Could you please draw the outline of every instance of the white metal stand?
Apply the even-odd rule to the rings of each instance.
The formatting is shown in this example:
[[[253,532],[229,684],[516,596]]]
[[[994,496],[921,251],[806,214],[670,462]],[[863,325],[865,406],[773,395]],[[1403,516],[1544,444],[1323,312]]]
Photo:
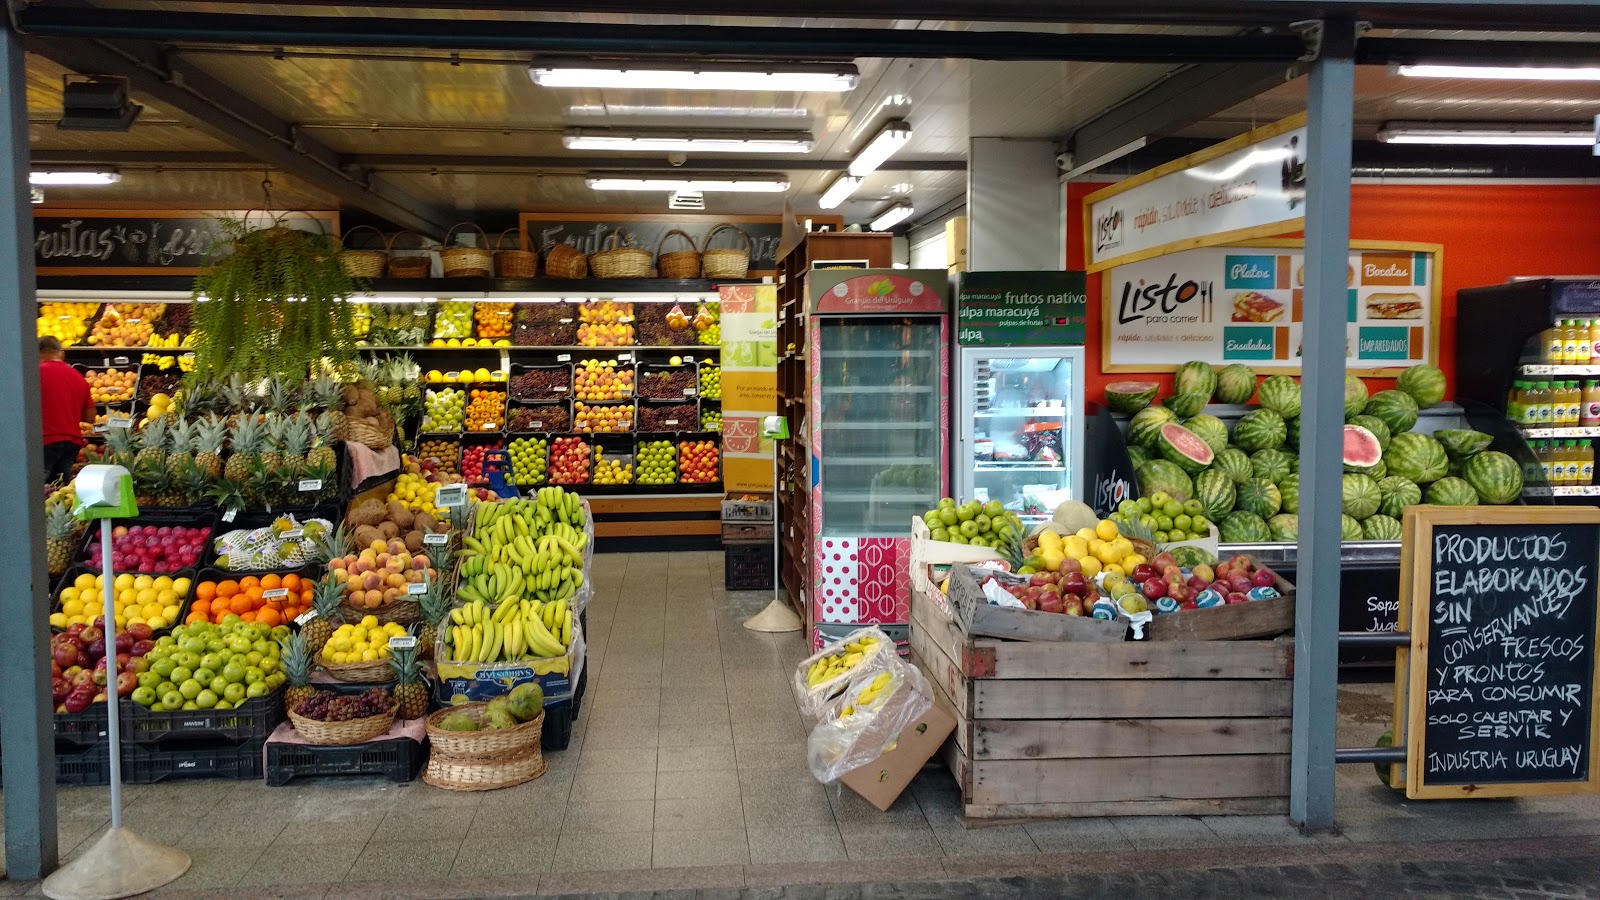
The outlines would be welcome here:
[[[774,489],[773,548],[774,577],[773,600],[760,612],[743,623],[745,629],[765,633],[787,633],[801,630],[802,622],[791,606],[782,597],[781,579],[779,570],[780,554],[780,538],[778,508],[778,444],[775,436],[773,442],[773,485]]]

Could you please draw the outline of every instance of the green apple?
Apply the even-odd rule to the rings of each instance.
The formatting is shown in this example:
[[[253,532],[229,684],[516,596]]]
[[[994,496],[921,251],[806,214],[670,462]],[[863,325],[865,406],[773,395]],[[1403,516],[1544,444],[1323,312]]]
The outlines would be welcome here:
[[[1165,507],[1172,499],[1169,494],[1163,491],[1156,491],[1150,495],[1149,499],[1154,507]]]
[[[983,505],[983,512],[991,518],[997,518],[1003,516],[1005,512],[1003,504],[996,500],[990,500]]]
[[[225,699],[221,699],[215,705],[214,709],[219,710],[228,710],[234,708],[234,705]]]
[[[237,704],[246,699],[247,689],[243,683],[232,683],[227,685],[223,693],[223,699],[232,704]]]
[[[1191,517],[1191,530],[1203,535],[1208,535],[1210,527],[1210,521],[1202,515],[1195,515]]]
[[[184,652],[198,655],[207,651],[207,642],[205,638],[196,636],[185,639],[180,646]]]
[[[218,675],[213,678],[208,682],[204,683],[207,689],[213,693],[219,695],[223,693],[230,682],[222,676]]]
[[[246,697],[250,699],[266,696],[272,690],[265,681],[248,684],[246,691]]]
[[[970,505],[965,504],[955,510],[958,520],[964,523],[970,521],[975,518],[977,511]]]
[[[172,711],[179,710],[182,706],[184,702],[184,698],[180,692],[176,690],[172,690],[161,694],[160,703],[162,709]]]
[[[972,538],[980,534],[980,529],[978,523],[972,519],[968,519],[961,522],[960,529],[962,535],[970,540]]]
[[[189,700],[184,702],[181,708],[184,711],[197,711],[199,708],[196,702],[192,700]]]
[[[253,667],[258,665],[267,655],[266,651],[262,650],[253,650],[244,656],[243,663],[246,667]]]
[[[229,683],[242,683],[245,678],[246,667],[236,660],[227,666],[222,673],[222,677]]]
[[[202,656],[200,660],[199,669],[209,670],[213,672],[220,670],[224,664],[221,654],[208,652]]]
[[[1201,514],[1205,511],[1203,505],[1196,499],[1191,499],[1184,502],[1184,512],[1192,516]]]
[[[179,666],[172,669],[166,677],[175,683],[181,683],[194,677],[193,672],[187,667]]]
[[[269,635],[272,641],[279,641],[289,636],[291,632],[288,626],[284,625],[279,625],[270,630]]]
[[[180,683],[178,687],[178,692],[183,696],[185,700],[194,700],[205,688],[196,679],[190,678]]]
[[[959,516],[956,510],[952,507],[942,507],[940,511],[940,520],[946,527],[955,525],[960,521]]]
[[[977,524],[980,533],[989,533],[993,527],[993,521],[990,516],[980,513],[972,520]]]
[[[131,694],[131,699],[136,703],[144,707],[148,708],[154,705],[157,699],[154,688],[150,686],[141,685],[134,690]]]
[[[271,676],[279,671],[279,661],[275,658],[268,658],[262,660],[258,667],[266,675]]]
[[[1141,511],[1138,502],[1130,499],[1122,501],[1118,506],[1118,512],[1125,516],[1131,516],[1136,515]]]
[[[1190,537],[1187,532],[1176,528],[1168,533],[1168,539],[1172,542],[1179,542],[1188,540]]]
[[[941,511],[947,509],[955,509],[957,504],[956,504],[954,499],[949,497],[944,497],[939,500],[937,506]]]
[[[1157,518],[1156,529],[1163,531],[1169,531],[1173,529],[1175,525],[1174,520],[1165,514]]]
[[[959,530],[951,532],[949,542],[956,544],[964,545],[969,543],[968,539]]]
[[[194,699],[196,706],[201,709],[210,709],[216,706],[219,699],[215,693],[209,690],[202,690]]]
[[[188,677],[192,677],[204,684],[210,683],[216,676],[216,669],[212,667],[203,666],[194,670],[192,676],[174,677],[174,681],[181,681]]]
[[[246,668],[244,674],[244,681],[247,685],[251,685],[264,681],[265,675],[259,667],[253,665]]]
[[[1181,514],[1173,518],[1174,525],[1178,530],[1189,531],[1192,529],[1192,519],[1190,515],[1186,514]]]
[[[1167,531],[1155,531],[1154,538],[1156,543],[1166,543],[1171,540],[1170,535]]]
[[[152,664],[151,671],[164,678],[169,678],[172,672],[177,668],[177,664],[175,660],[169,657],[164,657]]]
[[[268,675],[266,680],[269,686],[269,690],[277,688],[285,683],[287,676],[281,672],[273,672]]]
[[[923,521],[930,529],[938,527],[943,523],[939,511],[936,509],[927,511],[923,516]]]
[[[138,675],[137,682],[140,688],[149,687],[153,693],[156,687],[163,681],[162,676],[152,671],[146,671]]]
[[[1137,502],[1140,512],[1144,514],[1152,513],[1154,509],[1154,502],[1152,498],[1148,497],[1142,497]]]
[[[941,525],[941,526],[932,530],[930,536],[933,541],[947,542],[949,539],[949,531]]]

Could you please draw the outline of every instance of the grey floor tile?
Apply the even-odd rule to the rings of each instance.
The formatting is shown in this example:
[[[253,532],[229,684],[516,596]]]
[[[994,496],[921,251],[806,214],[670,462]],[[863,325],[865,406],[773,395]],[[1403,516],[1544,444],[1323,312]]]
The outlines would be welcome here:
[[[382,819],[375,816],[330,819],[321,821],[290,820],[276,835],[273,844],[292,845],[318,844],[335,842],[350,843],[360,843],[370,839],[376,834]],[[198,846],[232,846],[226,831],[213,832],[208,830],[203,832],[197,831],[186,838],[185,843]],[[198,838],[206,843],[195,843]]]
[[[1227,843],[1197,817],[1186,817],[1140,816],[1115,818],[1112,823],[1137,847],[1152,849],[1184,849],[1215,846]]]
[[[390,812],[383,820],[374,836],[374,840],[387,841],[461,840],[465,838],[476,814],[476,808],[447,808],[423,811],[398,809]]]
[[[750,828],[747,833],[751,865],[844,861],[848,858],[838,827],[831,825],[773,828]]]
[[[803,726],[798,716],[785,716],[760,719],[745,718],[736,712],[732,724],[733,740],[735,744],[743,742],[793,742],[804,746],[809,730]]]
[[[654,800],[629,800],[625,801],[595,801],[573,802],[569,805],[563,824],[563,834],[612,834],[630,832],[650,831],[654,828],[655,804]]]
[[[736,768],[723,770],[713,770],[658,772],[655,779],[655,796],[658,800],[738,798],[740,794],[740,782]]]
[[[751,861],[744,828],[724,830],[700,831],[655,831],[654,836],[652,867],[657,868],[744,865]]]
[[[601,834],[577,834],[563,833],[560,837],[552,864],[551,871],[592,871],[626,869],[646,869],[651,867],[653,849],[652,836],[648,831],[624,836]]]
[[[480,807],[476,812],[466,834],[465,843],[470,844],[477,841],[500,838],[508,834],[557,834],[564,823],[567,799],[548,799],[515,807],[507,806]],[[381,833],[374,838],[382,839]]]
[[[462,841],[428,840],[424,841],[375,841],[368,843],[344,877],[344,882],[377,881],[398,881],[423,882],[437,879],[439,874],[453,865]]]
[[[549,871],[553,862],[560,835],[554,832],[546,833],[519,831],[516,837],[500,837],[473,839],[463,842],[450,871],[451,877],[472,877],[514,875]]]
[[[656,831],[714,831],[732,829],[743,829],[745,826],[742,803],[736,794],[731,797],[704,799],[659,800],[655,802],[655,822],[654,827]]]
[[[362,845],[350,844],[327,844],[310,846],[292,845],[269,846],[240,879],[239,886],[277,886],[295,884],[313,884],[339,882],[348,874],[363,849]]]
[[[726,721],[713,721],[697,722],[679,717],[669,720],[664,717],[658,731],[660,746],[679,748],[689,747],[694,748],[702,747],[729,746],[735,743],[733,728]]]
[[[1023,826],[1035,843],[1042,851],[1050,853],[1066,853],[1108,851],[1126,851],[1134,848],[1134,843],[1117,828],[1109,818],[1085,818],[1047,821],[1032,823]]]
[[[796,773],[809,772],[806,753],[806,744],[802,741],[781,741],[758,740],[735,742],[737,764],[740,769],[773,769]]]
[[[930,828],[924,824],[888,824],[849,826],[841,826],[840,831],[848,855],[851,860],[891,859],[918,857],[938,857],[943,855],[943,849]]]
[[[590,722],[585,732],[585,748],[593,750],[655,748],[659,741],[658,725],[654,720],[617,725],[596,725]]]
[[[579,719],[589,726],[624,726],[642,723],[655,723],[661,713],[655,705],[633,706],[621,706],[609,703],[598,704],[592,709],[585,705]]]
[[[1283,816],[1207,816],[1200,819],[1210,830],[1232,846],[1307,844],[1325,840],[1305,835]],[[1501,833],[1518,833],[1518,829],[1502,829]]]
[[[580,774],[574,779],[571,795],[571,802],[650,800],[656,796],[658,775],[654,772],[626,772],[622,773]]]
[[[658,748],[658,773],[683,771],[721,771],[730,770],[737,771],[735,750],[732,744],[701,746],[662,746]]]
[[[235,887],[264,852],[266,848],[259,846],[237,845],[232,847],[184,847],[190,858],[190,868],[171,886],[173,890],[195,891],[202,890],[217,890]]]
[[[576,774],[598,774],[622,772],[647,772],[654,771],[656,767],[656,752],[654,748],[626,748],[592,749],[586,748],[579,757],[576,767]]]
[[[979,856],[1031,854],[1040,850],[1023,825],[966,828],[950,820],[944,827],[934,825],[933,830],[945,856]]]

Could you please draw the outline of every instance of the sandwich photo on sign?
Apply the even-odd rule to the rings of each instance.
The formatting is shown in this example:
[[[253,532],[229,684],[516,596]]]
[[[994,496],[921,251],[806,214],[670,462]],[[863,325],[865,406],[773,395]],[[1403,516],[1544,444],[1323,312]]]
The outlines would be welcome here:
[[[1368,317],[1372,319],[1421,319],[1423,315],[1423,304],[1421,296],[1415,293],[1380,292],[1368,295],[1365,300]]]
[[[1284,317],[1284,307],[1282,303],[1256,291],[1244,291],[1235,295],[1233,303],[1232,322],[1267,323],[1279,321]]]

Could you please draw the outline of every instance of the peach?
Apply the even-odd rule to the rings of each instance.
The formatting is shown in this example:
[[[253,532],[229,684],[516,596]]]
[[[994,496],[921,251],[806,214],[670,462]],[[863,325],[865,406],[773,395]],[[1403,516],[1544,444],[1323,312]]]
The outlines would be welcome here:
[[[374,540],[368,549],[373,553],[383,552],[386,548],[385,542],[381,540]]]
[[[369,608],[375,607],[381,604],[383,600],[383,595],[381,591],[377,590],[368,590],[366,593],[366,601]]]
[[[362,588],[366,590],[371,591],[378,589],[383,583],[383,579],[376,573],[368,573],[363,577]]]

